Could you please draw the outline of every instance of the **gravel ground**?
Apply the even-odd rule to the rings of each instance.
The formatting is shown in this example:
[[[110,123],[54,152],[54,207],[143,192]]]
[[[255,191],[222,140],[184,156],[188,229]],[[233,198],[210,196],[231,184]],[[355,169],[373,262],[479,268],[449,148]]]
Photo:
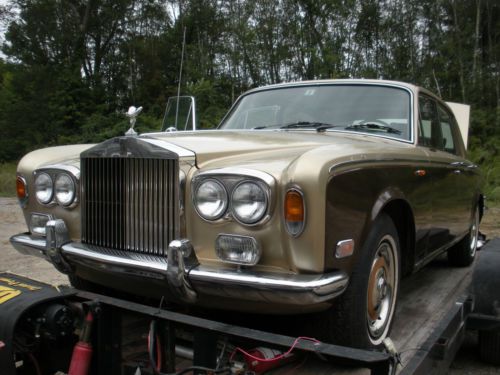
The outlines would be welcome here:
[[[9,242],[9,237],[14,234],[26,231],[26,226],[20,209],[15,198],[0,198],[0,240],[2,247],[0,250],[0,271],[8,271],[16,273],[55,285],[64,284],[68,283],[67,277],[58,272],[46,261],[39,258],[28,256],[23,256],[13,249]],[[500,368],[483,364],[480,362],[477,349],[477,336],[473,333],[468,333],[465,341],[450,369],[449,374],[456,375],[500,375]],[[496,220],[500,215],[500,208],[494,207],[487,211],[480,229],[489,239],[500,235],[500,221]]]
[[[26,232],[27,228],[20,208],[15,198],[0,198],[0,241],[1,245],[0,252],[0,271],[8,271],[45,282],[53,285],[68,284],[68,280],[66,276],[58,272],[50,263],[43,259],[36,257],[23,255],[14,250],[9,241],[10,236],[22,232]]]

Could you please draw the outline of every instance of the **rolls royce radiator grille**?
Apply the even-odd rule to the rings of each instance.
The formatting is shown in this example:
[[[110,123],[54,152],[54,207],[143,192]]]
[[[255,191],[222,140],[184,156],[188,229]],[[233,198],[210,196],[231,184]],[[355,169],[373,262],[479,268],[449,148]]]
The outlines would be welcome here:
[[[104,248],[124,250],[153,255],[165,255],[169,242],[175,238],[178,225],[178,161],[169,159],[127,158],[81,158],[82,213],[82,242]]]

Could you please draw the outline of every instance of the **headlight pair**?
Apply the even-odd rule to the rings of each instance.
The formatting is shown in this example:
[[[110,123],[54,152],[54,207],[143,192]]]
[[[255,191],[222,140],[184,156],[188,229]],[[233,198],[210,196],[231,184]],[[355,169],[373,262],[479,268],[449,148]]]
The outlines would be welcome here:
[[[51,203],[54,199],[60,205],[65,207],[70,206],[75,201],[76,195],[76,184],[73,178],[67,172],[58,172],[52,177],[48,172],[38,172],[35,177],[35,194],[38,202],[45,205]]]
[[[194,197],[194,204],[197,211],[202,218],[212,221],[220,218],[230,209],[234,218],[238,221],[244,224],[249,225],[255,224],[264,218],[268,210],[268,192],[263,184],[257,181],[249,180],[244,180],[232,186],[229,192],[226,186],[220,180],[213,178],[209,178],[204,180],[195,187]]]

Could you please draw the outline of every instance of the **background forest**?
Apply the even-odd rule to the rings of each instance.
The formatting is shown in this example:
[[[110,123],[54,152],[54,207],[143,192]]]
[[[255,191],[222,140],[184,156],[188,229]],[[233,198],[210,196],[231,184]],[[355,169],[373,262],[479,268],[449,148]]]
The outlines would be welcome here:
[[[138,131],[159,130],[167,97],[176,94],[181,57],[183,30],[186,29],[186,46],[181,93],[197,97],[201,128],[215,127],[224,113],[240,93],[255,86],[294,80],[329,78],[385,78],[415,83],[430,89],[445,100],[466,103],[472,105],[470,151],[470,158],[482,164],[486,177],[488,198],[500,201],[500,2],[495,0],[158,0],[10,0],[0,10],[0,23],[4,33],[0,63],[0,162],[13,162],[29,150],[50,145],[83,142],[96,142],[124,132],[127,128],[124,112],[130,105],[143,105],[146,113],[138,118]]]

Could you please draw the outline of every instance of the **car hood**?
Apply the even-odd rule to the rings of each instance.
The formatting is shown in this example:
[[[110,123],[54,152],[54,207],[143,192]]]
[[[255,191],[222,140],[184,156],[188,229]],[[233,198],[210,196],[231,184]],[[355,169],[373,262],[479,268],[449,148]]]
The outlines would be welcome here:
[[[231,160],[238,159],[240,163],[244,160],[250,161],[265,160],[272,163],[272,159],[291,158],[304,154],[313,149],[323,149],[330,154],[330,157],[343,157],[355,154],[376,152],[380,153],[382,149],[393,148],[401,150],[410,146],[406,143],[362,134],[352,134],[337,132],[293,131],[234,131],[214,130],[190,132],[146,134],[142,137],[152,137],[192,151],[196,156],[196,163],[199,168],[208,167],[210,163],[217,167],[223,164],[232,164]],[[387,145],[381,147],[381,143]]]
[[[299,130],[289,131],[250,130],[242,131],[207,130],[203,131],[168,133],[156,133],[142,134],[140,138],[152,138],[194,152],[196,165],[200,169],[220,168],[235,166],[261,169],[277,176],[295,161],[311,165],[317,165],[327,161],[359,160],[367,158],[370,154],[376,158],[382,158],[389,153],[391,157],[396,154],[400,155],[413,146],[407,143],[363,134],[355,133],[303,131]],[[33,170],[40,167],[54,164],[79,166],[80,153],[97,145],[93,144],[86,145],[58,146],[34,151],[26,155],[20,162],[19,167],[22,172],[29,173]]]

